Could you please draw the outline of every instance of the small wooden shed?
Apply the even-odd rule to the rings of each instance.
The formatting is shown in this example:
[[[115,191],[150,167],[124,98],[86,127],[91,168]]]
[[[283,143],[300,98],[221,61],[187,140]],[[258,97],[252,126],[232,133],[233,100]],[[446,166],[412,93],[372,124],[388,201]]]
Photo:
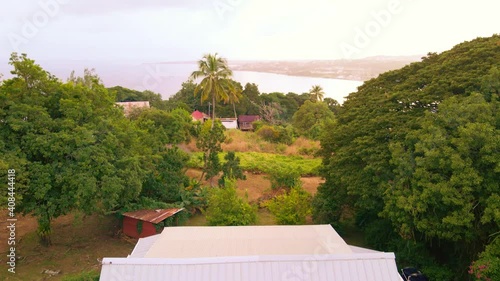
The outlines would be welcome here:
[[[156,225],[168,218],[173,216],[185,209],[183,208],[171,208],[169,209],[141,210],[131,212],[127,212],[123,214],[123,233],[131,237],[138,238],[142,238],[154,235],[160,232],[164,227],[157,228]]]
[[[240,130],[245,131],[254,130],[253,123],[254,122],[262,119],[260,117],[259,115],[240,115],[238,118],[238,125],[240,129]]]

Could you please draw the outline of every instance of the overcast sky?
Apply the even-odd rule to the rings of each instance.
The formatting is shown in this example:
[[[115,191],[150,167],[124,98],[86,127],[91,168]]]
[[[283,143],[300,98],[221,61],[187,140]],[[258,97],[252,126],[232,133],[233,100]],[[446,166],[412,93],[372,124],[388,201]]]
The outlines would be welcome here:
[[[0,21],[0,60],[6,61],[12,51],[24,52],[38,60],[56,59],[89,60],[164,61],[197,60],[205,53],[217,52],[230,60],[272,60],[285,59],[294,60],[359,58],[380,55],[418,55],[446,50],[463,41],[500,33],[499,0],[458,1],[454,0],[239,0],[34,0],[17,1],[1,0]]]

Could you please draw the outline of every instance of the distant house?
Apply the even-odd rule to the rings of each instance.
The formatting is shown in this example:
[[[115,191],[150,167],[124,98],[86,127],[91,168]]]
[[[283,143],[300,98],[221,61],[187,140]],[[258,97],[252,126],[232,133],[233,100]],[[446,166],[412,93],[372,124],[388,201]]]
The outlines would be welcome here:
[[[203,123],[204,122],[209,119],[210,119],[210,116],[197,110],[193,112],[192,112],[191,116],[192,116],[193,121],[199,121]]]
[[[156,234],[159,232],[156,230],[162,230],[163,226],[159,227],[155,226],[166,219],[175,215],[183,210],[183,208],[173,208],[169,209],[141,210],[131,212],[127,212],[123,214],[123,233],[131,237],[136,238],[141,238],[151,236]]]
[[[369,280],[402,281],[397,269],[394,253],[381,252],[348,245],[330,225],[304,225],[292,226],[275,225],[271,226],[233,226],[211,227],[177,227],[165,228],[160,234],[140,239],[130,255],[126,258],[103,258],[100,281],[123,280],[161,280],[246,281],[273,281],[292,280],[315,281],[365,281]]]
[[[127,117],[134,109],[143,108],[150,108],[150,106],[149,101],[132,101],[128,102],[116,102],[116,105],[120,106],[124,109],[124,113]]]
[[[238,125],[237,118],[218,118],[218,120],[220,120],[223,126],[227,129],[237,129],[238,127]]]
[[[254,130],[253,123],[254,122],[262,119],[260,117],[259,115],[241,115],[239,116],[238,117],[238,125],[240,129],[240,130],[244,131],[249,130]]]

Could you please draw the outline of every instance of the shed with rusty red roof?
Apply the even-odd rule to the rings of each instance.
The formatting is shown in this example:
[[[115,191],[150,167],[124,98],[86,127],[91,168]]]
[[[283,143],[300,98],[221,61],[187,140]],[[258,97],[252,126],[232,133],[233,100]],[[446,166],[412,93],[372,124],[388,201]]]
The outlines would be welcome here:
[[[131,237],[138,238],[142,238],[157,234],[163,230],[163,224],[159,224],[168,218],[171,217],[185,209],[181,208],[171,208],[169,209],[141,210],[131,212],[127,212],[123,214],[123,233]]]
[[[254,130],[253,123],[254,122],[262,119],[261,118],[259,115],[239,115],[238,118],[238,125],[241,131],[242,130]]]

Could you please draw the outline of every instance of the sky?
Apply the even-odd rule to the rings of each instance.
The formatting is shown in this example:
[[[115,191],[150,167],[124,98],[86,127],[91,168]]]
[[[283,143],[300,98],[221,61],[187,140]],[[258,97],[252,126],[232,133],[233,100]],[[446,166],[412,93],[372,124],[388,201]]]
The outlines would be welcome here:
[[[27,53],[29,57],[38,60],[82,60],[146,62],[171,61],[191,61],[200,59],[204,54],[217,52],[230,60],[308,60],[353,59],[374,56],[401,56],[424,55],[430,52],[442,52],[461,42],[500,33],[500,2],[496,0],[459,1],[455,0],[269,0],[83,0],[34,0],[16,1],[0,0],[0,61],[6,63],[12,51]]]

